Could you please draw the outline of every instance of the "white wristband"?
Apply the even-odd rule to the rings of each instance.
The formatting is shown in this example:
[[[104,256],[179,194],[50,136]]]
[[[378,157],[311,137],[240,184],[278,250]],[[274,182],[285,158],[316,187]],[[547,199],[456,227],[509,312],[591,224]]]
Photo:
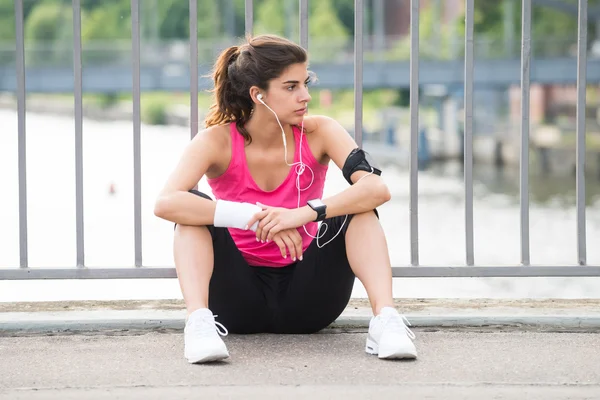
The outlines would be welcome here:
[[[249,203],[242,203],[223,200],[217,200],[214,218],[214,227],[222,227],[244,229],[254,214],[255,214],[263,209],[256,205]],[[253,231],[256,231],[258,225],[258,221],[248,228]]]

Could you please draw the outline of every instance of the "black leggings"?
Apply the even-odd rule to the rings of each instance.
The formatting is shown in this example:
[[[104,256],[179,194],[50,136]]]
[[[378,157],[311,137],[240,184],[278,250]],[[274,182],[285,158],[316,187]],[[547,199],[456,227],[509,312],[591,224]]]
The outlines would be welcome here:
[[[207,227],[212,235],[214,252],[214,268],[209,287],[209,307],[219,321],[232,333],[313,333],[325,328],[339,317],[349,302],[355,278],[346,256],[345,234],[353,215],[349,215],[340,234],[333,240],[322,248],[318,249],[315,238],[303,254],[303,259],[284,267],[262,267],[250,266],[245,260],[232,239],[227,228],[218,228],[211,225]],[[320,244],[326,243],[338,232],[344,220],[344,216],[325,219],[328,227],[323,237],[318,240]],[[190,190],[194,194],[210,199],[207,195],[195,190]]]

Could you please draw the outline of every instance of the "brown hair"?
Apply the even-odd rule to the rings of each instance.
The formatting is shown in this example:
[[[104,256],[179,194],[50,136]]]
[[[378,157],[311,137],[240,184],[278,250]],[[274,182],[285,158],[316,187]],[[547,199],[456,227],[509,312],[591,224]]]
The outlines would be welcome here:
[[[267,91],[269,81],[280,76],[286,68],[293,64],[306,62],[308,58],[305,49],[289,40],[275,35],[263,35],[252,38],[248,36],[245,43],[227,48],[219,55],[212,72],[214,101],[205,120],[206,127],[227,123],[235,121],[238,130],[248,143],[252,140],[244,125],[249,120],[254,105],[249,92],[250,87],[255,86]]]

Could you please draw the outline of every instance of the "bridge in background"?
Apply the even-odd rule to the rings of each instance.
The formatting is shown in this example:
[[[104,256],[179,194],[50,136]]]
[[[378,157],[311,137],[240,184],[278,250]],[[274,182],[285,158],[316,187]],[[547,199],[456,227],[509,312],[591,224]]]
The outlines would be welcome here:
[[[142,66],[140,71],[141,91],[190,91],[190,67],[183,63],[165,63],[161,65]],[[123,65],[115,66],[91,66],[83,69],[83,91],[89,93],[101,93],[130,92],[132,88],[132,72],[131,67]],[[410,61],[396,61],[394,62],[364,62],[363,85],[364,89],[385,88],[410,88]],[[474,84],[478,87],[496,87],[501,88],[520,83],[521,63],[520,59],[476,61],[474,65]],[[26,83],[27,93],[72,93],[74,89],[73,69],[66,67],[33,67],[26,70]],[[546,84],[575,84],[577,80],[577,58],[533,59],[531,65],[531,82]],[[464,61],[422,61],[419,65],[419,80],[421,85],[435,84],[450,87],[462,87],[464,83]],[[355,88],[353,62],[344,63],[315,63],[311,68],[319,77],[318,88]],[[17,76],[14,68],[5,67],[0,69],[0,91],[16,92]],[[587,63],[587,84],[600,83],[600,58],[590,58]],[[199,90],[209,89],[211,83],[209,79],[201,77],[208,75],[210,66],[199,65]]]

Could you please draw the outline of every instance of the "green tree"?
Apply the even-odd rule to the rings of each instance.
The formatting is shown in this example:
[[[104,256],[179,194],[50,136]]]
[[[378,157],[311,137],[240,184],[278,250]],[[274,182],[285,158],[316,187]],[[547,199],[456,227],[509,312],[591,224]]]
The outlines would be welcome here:
[[[123,10],[120,4],[116,3],[115,4],[107,5],[103,7],[97,7],[88,13],[82,14],[82,40],[84,44],[88,42],[102,40],[106,41],[110,40],[127,39],[131,39],[131,15],[130,10]]]
[[[265,34],[274,34],[282,36],[285,34],[285,24],[287,19],[285,15],[284,2],[280,0],[263,0],[257,8],[256,19],[254,30],[254,35]]]
[[[338,19],[342,24],[345,28],[349,35],[354,36],[354,18],[355,13],[354,6],[354,0],[333,0],[332,3],[333,8],[335,11]],[[313,1],[312,3],[317,3]]]
[[[84,48],[83,57],[84,64],[91,64],[96,65],[108,63],[112,63],[130,53],[131,46],[130,42],[131,34],[131,10],[126,8],[121,4],[114,2],[100,7],[90,7],[90,11],[82,12],[82,43]]]
[[[338,17],[332,0],[310,1],[309,16],[309,44],[311,60],[321,61],[334,58],[338,55],[340,50],[344,49],[348,44],[349,35],[348,31]],[[298,9],[294,7],[294,13],[291,17],[285,14],[285,3],[280,0],[264,0],[258,5],[256,22],[254,29],[254,34],[275,34],[283,36],[286,34],[286,22],[291,21],[298,21]],[[292,29],[292,39],[297,40],[299,28],[297,22]]]
[[[175,0],[162,0],[159,4],[159,12],[160,26],[159,31],[161,39],[184,39],[189,37],[189,9],[188,2],[184,2]]]
[[[189,2],[178,0],[159,0],[160,37],[163,39],[185,39],[189,38]],[[198,2],[198,38],[204,38],[219,37],[221,27],[219,13],[219,9],[215,0],[203,0]]]
[[[0,41],[11,41],[15,39],[15,0],[0,0]],[[23,5],[24,20],[26,21],[31,11],[38,3],[34,1],[25,1]]]
[[[536,56],[551,56],[564,55],[576,40],[577,36],[577,16],[545,5],[538,5],[534,3],[532,10],[532,47]],[[493,45],[504,45],[505,26],[508,8],[508,2],[512,1],[513,18],[509,25],[513,27],[511,36],[519,43],[521,38],[521,26],[522,12],[521,1],[516,0],[477,0],[475,4],[474,27],[475,39],[486,40]],[[600,32],[596,32],[595,21],[589,20],[588,25],[588,42],[597,39]],[[598,9],[600,5],[600,0],[588,0],[588,9]],[[464,32],[464,16],[456,21],[458,32]],[[577,0],[564,0],[572,5],[577,5]],[[505,56],[496,49],[498,56]],[[518,49],[518,43],[512,45]]]
[[[309,33],[311,38],[320,39],[336,39],[347,40],[349,36],[349,32],[337,16],[332,0],[321,0],[316,2],[314,9],[311,10],[309,21]]]
[[[28,54],[26,56],[29,65],[39,65],[43,64],[48,65],[62,63],[71,58],[72,50],[72,8],[60,2],[41,2],[31,12],[26,21],[24,29],[25,33],[25,39],[30,46]]]
[[[13,0],[0,0],[0,65],[8,64],[14,61],[14,51],[15,31],[14,8]]]
[[[320,0],[311,11],[309,18],[310,54],[311,61],[327,61],[339,59],[345,50],[349,53],[352,49],[351,43],[348,32],[337,16],[331,0]]]
[[[4,42],[5,41],[7,42],[15,39],[15,23],[14,2],[11,0],[0,0],[0,41]]]

